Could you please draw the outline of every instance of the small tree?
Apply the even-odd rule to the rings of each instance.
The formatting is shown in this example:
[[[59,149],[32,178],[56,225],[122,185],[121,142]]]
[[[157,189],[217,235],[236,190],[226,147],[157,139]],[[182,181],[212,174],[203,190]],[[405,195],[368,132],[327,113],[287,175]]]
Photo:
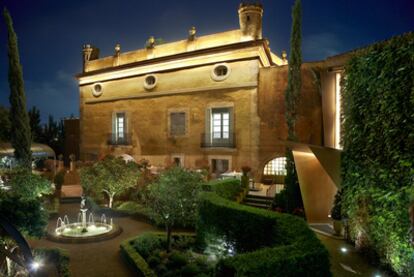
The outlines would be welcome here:
[[[178,225],[183,226],[187,226],[195,223],[197,213],[198,195],[202,185],[204,182],[202,176],[198,173],[188,171],[180,167],[172,167],[161,174],[157,182],[150,185],[147,202],[152,211],[151,216],[156,222],[165,226],[167,237],[167,251],[171,251],[171,237],[172,229]]]
[[[116,158],[112,156],[108,156],[96,163],[91,167],[83,168],[81,171],[81,182],[85,192],[100,191],[104,192],[109,197],[109,207],[112,208],[113,201],[115,196],[126,191],[129,188],[135,186],[140,175],[139,169],[136,163],[132,162],[126,162],[120,157]]]
[[[9,78],[10,94],[9,98],[10,104],[10,111],[9,116],[11,124],[11,143],[15,150],[15,157],[24,168],[31,169],[31,133],[28,114],[26,110],[26,101],[24,87],[22,67],[20,61],[17,39],[16,33],[14,31],[12,19],[6,7],[4,10],[4,17],[8,32],[8,46],[9,68]]]
[[[43,195],[51,194],[52,190],[52,186],[50,181],[40,176],[27,171],[20,168],[16,168],[18,169],[13,170],[11,179],[10,183],[13,193],[17,194],[24,200],[34,200],[39,198]]]

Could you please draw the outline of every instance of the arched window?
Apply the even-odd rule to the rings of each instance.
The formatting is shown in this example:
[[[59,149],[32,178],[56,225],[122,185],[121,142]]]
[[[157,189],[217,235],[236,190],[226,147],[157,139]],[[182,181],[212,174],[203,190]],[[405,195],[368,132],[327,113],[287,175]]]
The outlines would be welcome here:
[[[278,157],[268,162],[264,168],[264,170],[263,174],[266,175],[279,175],[286,176],[287,172],[286,171],[286,157]]]

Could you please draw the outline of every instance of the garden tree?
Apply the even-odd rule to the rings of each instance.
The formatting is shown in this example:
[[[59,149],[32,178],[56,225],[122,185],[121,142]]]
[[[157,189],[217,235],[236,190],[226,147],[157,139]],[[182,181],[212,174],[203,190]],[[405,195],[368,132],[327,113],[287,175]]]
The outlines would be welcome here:
[[[135,162],[126,162],[120,157],[117,158],[109,155],[104,158],[103,160],[99,161],[90,167],[81,168],[81,183],[86,192],[96,191],[95,192],[101,191],[105,193],[109,199],[109,207],[112,208],[114,197],[124,192],[129,188],[135,186],[140,175],[139,168]]]
[[[10,94],[9,98],[10,104],[10,111],[9,116],[11,124],[11,143],[15,150],[15,157],[22,166],[27,169],[31,169],[31,134],[28,115],[26,109],[26,101],[24,87],[22,68],[20,62],[17,39],[16,33],[14,31],[12,19],[6,7],[4,10],[4,17],[8,32],[8,46],[9,68],[9,78]]]
[[[41,141],[42,135],[42,131],[40,114],[40,110],[35,107],[37,106],[33,106],[28,112],[30,124],[31,129],[32,141],[37,142]]]
[[[292,28],[290,42],[290,53],[288,69],[288,82],[285,94],[285,116],[288,128],[288,141],[297,141],[295,129],[296,125],[298,104],[301,90],[301,66],[302,62],[301,47],[301,25],[302,17],[301,0],[296,0],[292,12]],[[286,199],[285,208],[288,212],[292,212],[296,208],[302,208],[303,206],[298,179],[292,152],[293,151],[287,147],[286,154],[286,166],[287,174],[285,178]]]
[[[188,171],[180,167],[173,167],[161,173],[157,181],[149,186],[147,203],[152,211],[151,216],[156,222],[165,226],[167,235],[167,251],[171,251],[171,237],[172,229],[178,225],[183,226],[194,224],[197,214],[198,195],[204,181],[202,177],[199,173]]]
[[[14,193],[19,195],[23,200],[28,200],[37,199],[43,195],[51,194],[52,190],[52,186],[50,181],[36,174],[34,174],[21,168],[15,168],[10,174],[11,180],[9,184],[11,188]]]
[[[2,141],[6,142],[10,141],[11,131],[11,125],[9,117],[9,111],[6,107],[0,106],[0,141]]]

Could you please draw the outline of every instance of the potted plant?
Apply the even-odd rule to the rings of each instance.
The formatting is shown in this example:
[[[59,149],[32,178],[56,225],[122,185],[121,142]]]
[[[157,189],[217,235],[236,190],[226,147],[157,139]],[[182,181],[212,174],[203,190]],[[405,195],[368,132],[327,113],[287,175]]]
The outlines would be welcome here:
[[[342,221],[341,205],[342,195],[342,190],[338,190],[338,191],[335,196],[334,203],[331,212],[331,217],[333,221],[333,227],[336,235],[340,236],[341,235],[342,235],[343,224]]]

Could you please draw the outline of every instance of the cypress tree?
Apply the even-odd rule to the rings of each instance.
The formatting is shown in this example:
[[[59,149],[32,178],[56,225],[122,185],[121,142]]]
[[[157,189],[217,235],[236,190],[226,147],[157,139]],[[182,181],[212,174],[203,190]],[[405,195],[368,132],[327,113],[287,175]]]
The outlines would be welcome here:
[[[42,130],[40,114],[40,110],[35,106],[33,106],[28,112],[29,120],[31,129],[32,141],[35,142],[40,142],[42,137]]]
[[[296,141],[297,139],[295,130],[297,117],[297,110],[301,88],[301,66],[302,62],[301,45],[301,27],[302,15],[301,0],[296,0],[292,12],[292,26],[290,42],[290,53],[288,69],[288,82],[285,94],[285,105],[286,107],[285,116],[288,128],[288,141]],[[287,201],[286,206],[287,211],[291,212],[296,208],[303,208],[303,206],[298,179],[292,152],[288,147],[286,151],[287,165],[286,163],[287,174],[285,180]]]
[[[8,47],[9,69],[8,80],[9,78],[10,94],[9,98],[10,104],[10,111],[9,116],[11,124],[11,143],[15,150],[15,157],[21,166],[28,169],[31,169],[31,132],[29,122],[29,118],[26,109],[26,100],[24,90],[24,86],[22,68],[20,61],[18,48],[17,37],[13,27],[13,22],[8,10],[5,7],[3,13],[8,32]]]

